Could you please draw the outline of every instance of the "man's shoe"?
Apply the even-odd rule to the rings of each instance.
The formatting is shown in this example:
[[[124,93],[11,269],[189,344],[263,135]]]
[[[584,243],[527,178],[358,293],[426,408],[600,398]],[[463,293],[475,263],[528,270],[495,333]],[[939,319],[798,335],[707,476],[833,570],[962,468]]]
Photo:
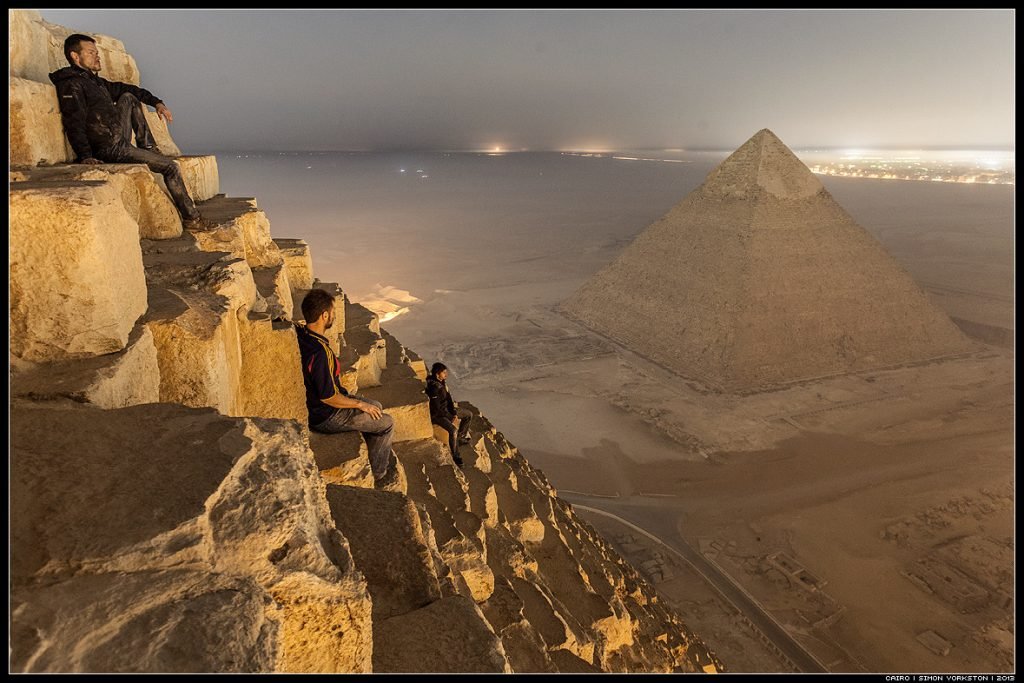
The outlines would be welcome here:
[[[183,220],[182,223],[184,229],[194,232],[203,232],[212,231],[218,227],[201,216],[198,216],[194,218]]]
[[[463,468],[464,462],[461,458],[456,456],[453,459],[454,462],[460,469]]]

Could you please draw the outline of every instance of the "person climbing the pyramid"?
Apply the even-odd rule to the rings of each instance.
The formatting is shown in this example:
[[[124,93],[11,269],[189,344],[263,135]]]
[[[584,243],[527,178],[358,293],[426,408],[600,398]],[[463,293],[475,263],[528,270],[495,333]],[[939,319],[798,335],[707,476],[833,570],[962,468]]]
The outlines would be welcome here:
[[[143,105],[153,106],[160,117],[170,123],[173,119],[170,109],[149,91],[128,83],[109,81],[98,76],[101,66],[101,58],[94,38],[81,34],[71,34],[64,42],[64,53],[70,65],[48,74],[56,87],[64,131],[79,163],[85,164],[120,163],[143,163],[164,177],[166,186],[181,216],[183,227],[195,231],[210,230],[213,226],[201,216],[186,188],[178,165],[172,158],[161,153],[156,146],[145,117]],[[134,132],[137,147],[131,144],[131,137]]]
[[[429,406],[432,423],[441,427],[447,431],[449,436],[449,445],[453,460],[460,468],[464,465],[458,450],[458,445],[469,442],[468,433],[469,425],[473,415],[471,411],[463,408],[457,408],[446,384],[449,369],[443,363],[437,362],[432,365],[430,374],[427,379],[425,391],[429,398]],[[455,420],[459,421],[456,429]]]

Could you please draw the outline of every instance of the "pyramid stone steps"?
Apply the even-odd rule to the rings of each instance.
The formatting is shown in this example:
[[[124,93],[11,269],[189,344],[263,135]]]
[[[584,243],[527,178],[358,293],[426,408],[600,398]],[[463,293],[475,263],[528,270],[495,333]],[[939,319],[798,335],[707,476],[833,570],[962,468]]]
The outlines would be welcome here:
[[[70,622],[53,669],[67,670],[80,644],[103,641],[112,624],[127,623],[154,587],[154,573],[184,567],[203,573],[212,586],[219,575],[248,579],[260,589],[259,599],[277,645],[274,671],[368,671],[371,633],[370,597],[342,536],[335,530],[314,463],[298,425],[286,421],[227,418],[212,411],[159,403],[105,411],[86,406],[14,405],[11,414],[11,595],[20,602],[19,632],[46,635],[45,624],[54,621],[33,606],[58,603],[64,586],[70,592],[83,590],[67,583],[96,575],[99,587],[120,594],[106,620]],[[147,636],[124,641],[131,670],[156,668],[160,663],[149,660],[157,629],[144,623],[138,627]],[[74,477],[67,477],[68,453],[75,453]],[[12,661],[26,661],[32,654],[14,650]],[[251,601],[242,594],[234,604],[238,610]],[[37,637],[24,645],[34,651],[42,643]],[[37,614],[46,621],[36,624],[27,615]]]
[[[528,622],[524,620],[501,629],[500,635],[513,673],[533,673],[537,674],[552,673],[558,673],[556,666],[545,649],[545,644],[536,629]]]
[[[269,222],[264,212],[257,208],[255,198],[232,198],[219,195],[196,204],[204,217],[216,227],[210,231],[193,233],[199,248],[205,251],[223,251],[244,259],[254,268],[280,265],[283,260],[277,247],[271,239]]]
[[[582,674],[601,673],[601,670],[569,651],[564,649],[560,649],[549,653],[549,657],[559,673],[576,674]]]
[[[415,378],[390,380],[387,375],[383,375],[384,384],[377,387],[360,388],[359,392],[362,396],[379,401],[386,412],[394,418],[394,442],[426,439],[433,439],[433,430],[430,420],[428,398],[424,392],[424,384]]]
[[[382,328],[381,333],[387,344],[386,367],[390,369],[398,368],[409,369],[402,373],[410,377],[414,376],[420,380],[426,382],[427,374],[424,362],[413,352],[404,346],[392,335]]]
[[[238,414],[243,415],[292,419],[304,423],[308,420],[305,386],[302,374],[302,364],[295,329],[291,322],[273,320],[269,313],[252,313],[239,319],[239,337],[242,361],[241,365]]]
[[[489,627],[478,607],[463,595],[444,598],[413,612],[374,623],[373,636],[373,673],[511,673],[510,667],[500,640]]]
[[[11,397],[35,401],[69,400],[108,409],[158,402],[160,380],[156,349],[151,332],[145,325],[138,324],[129,336],[127,346],[120,351],[105,355],[34,366],[24,371],[11,373]]]
[[[106,181],[119,188],[126,211],[138,222],[140,238],[157,240],[176,238],[182,235],[182,226],[178,212],[166,190],[157,180],[159,176],[141,164],[111,164],[97,165],[71,164],[30,169],[25,176],[31,181],[60,182],[88,180]]]
[[[536,515],[531,502],[527,496],[519,493],[516,489],[516,481],[514,473],[503,462],[494,463],[491,477],[498,503],[499,508],[505,516],[510,530],[521,543],[528,544],[540,543],[545,538],[545,526]]]
[[[200,250],[191,232],[176,238],[161,240],[141,240],[140,245],[142,252],[147,286],[158,285],[166,287],[187,289],[191,291],[204,291],[224,297],[230,311],[245,313],[253,309],[259,297],[252,270],[244,260],[225,252],[214,252]]]
[[[606,600],[599,595],[591,588],[588,576],[584,576],[582,569],[569,549],[557,535],[549,533],[544,536],[543,542],[531,548],[531,552],[538,562],[538,573],[561,604],[565,606],[574,619],[588,631],[596,629],[607,620],[616,616]]]
[[[336,525],[348,541],[356,565],[365,577],[373,602],[374,622],[413,611],[440,599],[440,589],[417,512],[411,500],[400,494],[354,487],[329,484],[326,490],[326,498]]]
[[[369,464],[367,447],[363,438],[358,432],[345,432],[334,434],[323,434],[311,431],[309,441],[319,470],[325,483],[367,488],[373,488],[374,484],[373,476]]]
[[[289,321],[293,319],[293,295],[291,291],[286,269],[283,264],[274,266],[253,268],[252,273],[255,284],[260,295],[266,302],[267,308],[265,312],[272,318],[284,319]]]
[[[577,639],[577,635],[561,616],[548,598],[533,582],[517,577],[512,577],[511,582],[513,589],[523,604],[523,613],[527,621],[537,630],[549,651],[564,649],[570,650],[578,655],[589,652],[592,657],[593,644],[580,643]]]
[[[312,288],[314,279],[310,247],[304,239],[282,238],[274,238],[273,241],[278,247],[282,256],[287,274],[289,285],[292,290],[308,290]]]
[[[482,520],[485,526],[494,527],[498,522],[498,503],[496,493],[493,485],[485,473],[467,464],[465,474],[470,502],[469,510]]]
[[[495,527],[485,527],[485,535],[487,551],[486,556],[488,562],[496,576],[503,576],[510,579],[514,577],[526,578],[535,576],[538,566],[536,560],[505,526],[500,525]]]
[[[124,348],[139,317],[146,311],[146,289],[137,224],[125,209],[118,189],[109,183],[94,181],[79,181],[63,183],[15,182],[9,186],[9,237],[11,354],[32,362],[46,362],[115,352]]]

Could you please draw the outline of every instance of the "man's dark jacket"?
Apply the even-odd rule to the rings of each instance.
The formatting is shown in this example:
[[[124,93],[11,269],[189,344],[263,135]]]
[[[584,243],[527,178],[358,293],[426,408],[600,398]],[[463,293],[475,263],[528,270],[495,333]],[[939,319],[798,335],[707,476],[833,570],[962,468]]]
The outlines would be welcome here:
[[[429,405],[432,423],[442,419],[450,421],[456,416],[456,411],[455,404],[447,388],[446,383],[432,375],[427,378],[425,390],[429,398]]]
[[[55,84],[65,132],[79,161],[88,158],[103,158],[118,139],[121,129],[115,106],[117,99],[125,92],[131,93],[143,103],[154,107],[162,102],[147,90],[127,83],[108,81],[81,67],[69,66],[49,74],[49,79]]]

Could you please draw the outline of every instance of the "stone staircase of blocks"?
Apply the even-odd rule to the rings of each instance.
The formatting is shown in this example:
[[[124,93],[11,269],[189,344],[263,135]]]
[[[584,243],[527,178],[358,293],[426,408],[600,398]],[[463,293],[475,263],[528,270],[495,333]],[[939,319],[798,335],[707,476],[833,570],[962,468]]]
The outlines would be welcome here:
[[[59,44],[70,31],[43,22],[36,12],[11,12],[10,314],[11,330],[12,668],[21,671],[554,672],[698,671],[721,666],[643,579],[606,544],[473,406],[469,445],[459,446],[464,467],[455,467],[445,435],[430,424],[423,360],[380,326],[378,315],[348,298],[338,284],[315,280],[308,243],[271,236],[269,219],[254,199],[221,196],[214,156],[178,157],[188,189],[215,228],[205,232],[184,231],[160,177],[135,164],[73,165],[46,73],[60,66]],[[397,491],[374,490],[364,439],[357,433],[326,435],[309,432],[294,323],[302,323],[301,300],[314,287],[335,296],[337,321],[328,335],[344,369],[341,381],[349,392],[378,400],[395,420]],[[138,70],[119,40],[97,37],[108,77],[138,83]],[[161,150],[179,151],[160,120],[153,122]]]

